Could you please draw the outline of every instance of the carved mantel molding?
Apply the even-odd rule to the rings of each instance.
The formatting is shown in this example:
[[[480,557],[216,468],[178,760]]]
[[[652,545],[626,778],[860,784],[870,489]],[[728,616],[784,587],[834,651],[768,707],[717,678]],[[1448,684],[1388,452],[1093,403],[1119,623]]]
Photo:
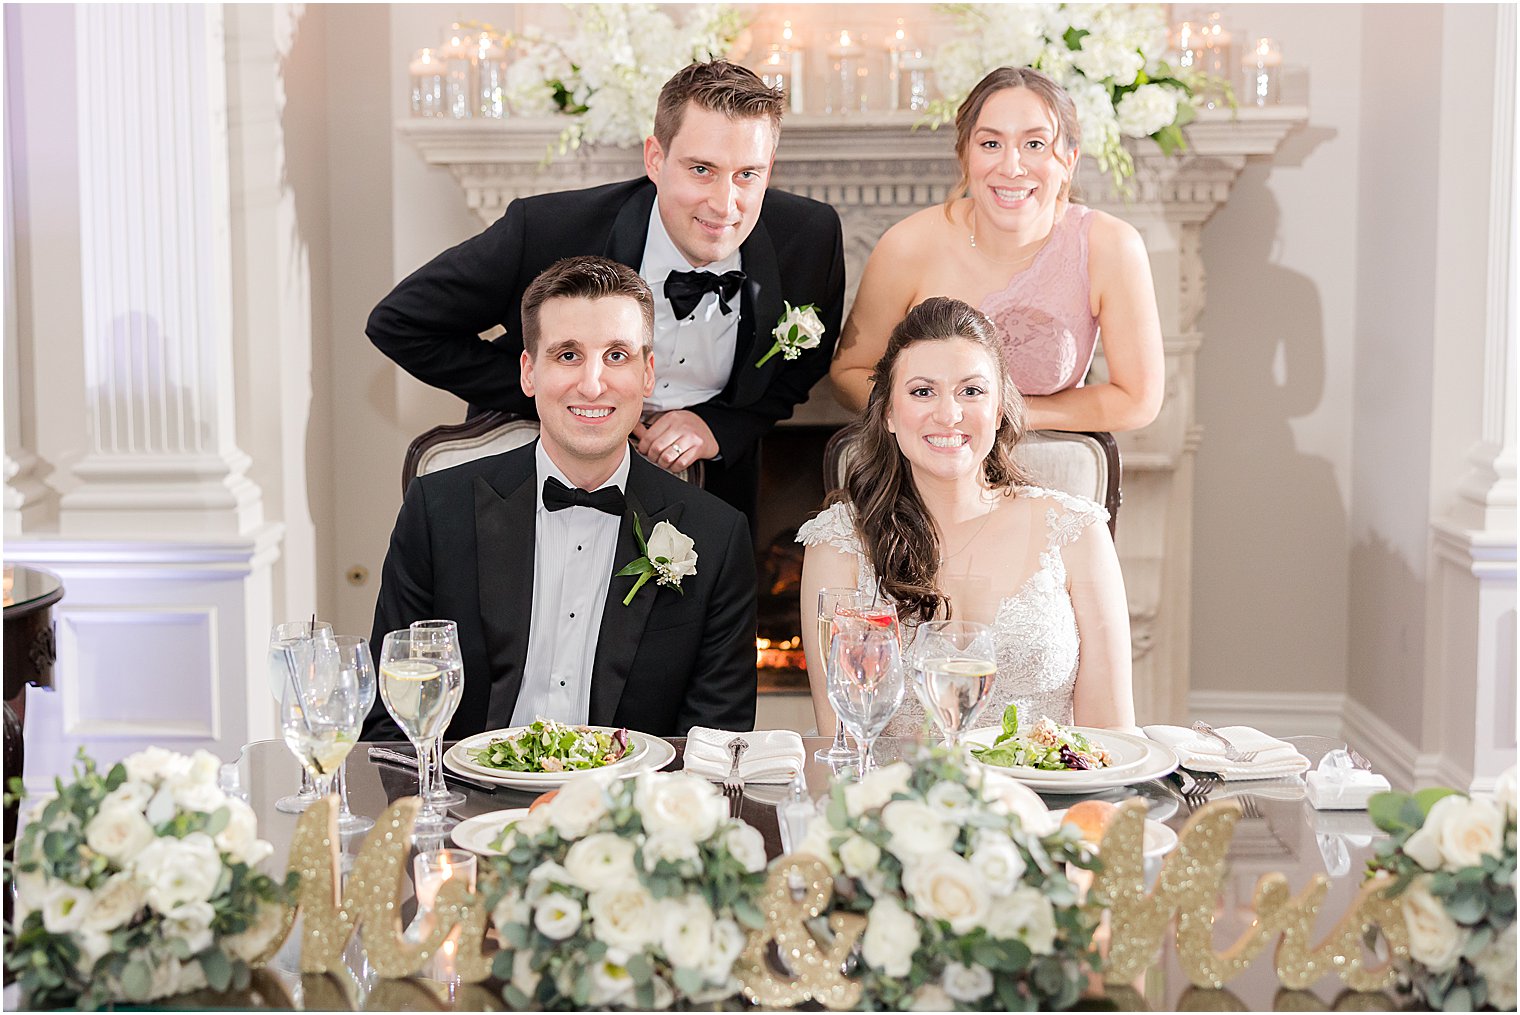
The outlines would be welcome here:
[[[1133,633],[1137,717],[1141,723],[1182,720],[1187,714],[1194,455],[1202,436],[1194,415],[1195,360],[1204,338],[1196,328],[1205,303],[1201,226],[1228,198],[1234,182],[1250,158],[1271,158],[1290,131],[1308,121],[1307,107],[1281,106],[1204,112],[1185,129],[1189,149],[1176,157],[1166,156],[1150,141],[1128,143],[1137,170],[1122,195],[1088,158],[1080,166],[1076,186],[1085,203],[1123,218],[1139,229],[1147,244],[1157,289],[1167,364],[1166,399],[1159,418],[1142,431],[1118,435],[1124,466],[1124,500],[1117,541],[1126,579]],[[771,185],[835,205],[844,225],[849,302],[870,251],[885,229],[912,211],[941,202],[957,177],[951,129],[915,129],[913,114],[860,119],[797,115],[787,118]],[[407,119],[396,127],[431,165],[445,166],[463,189],[468,206],[487,224],[496,220],[513,197],[599,185],[643,174],[638,149],[585,149],[557,155],[562,119],[465,120]],[[823,381],[792,423],[841,423],[847,419]],[[1105,369],[1101,355],[1093,368],[1100,377]]]

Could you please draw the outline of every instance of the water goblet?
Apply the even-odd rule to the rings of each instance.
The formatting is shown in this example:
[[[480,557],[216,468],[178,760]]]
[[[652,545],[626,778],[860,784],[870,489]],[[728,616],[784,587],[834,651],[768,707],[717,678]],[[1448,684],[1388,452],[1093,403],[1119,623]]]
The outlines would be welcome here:
[[[278,710],[282,703],[291,665],[311,667],[312,639],[332,639],[332,627],[330,623],[309,621],[294,621],[273,625],[269,639],[267,677],[269,688]],[[315,786],[304,764],[301,769],[301,785],[298,793],[285,796],[276,801],[276,809],[285,813],[301,813],[318,798]]]
[[[421,650],[431,657],[436,658],[458,671],[460,678],[454,685],[462,697],[462,655],[459,644],[456,622],[448,620],[419,620],[409,626],[415,643],[427,646]],[[466,801],[465,795],[446,786],[442,761],[444,730],[440,731],[429,745],[428,760],[428,784],[423,792],[426,799],[441,811],[462,804]],[[458,697],[449,711],[451,717],[458,705]]]
[[[921,625],[913,647],[913,664],[917,672],[916,686],[920,688],[926,713],[933,717],[951,751],[959,751],[965,731],[974,727],[988,700],[996,677],[996,654],[994,633],[990,625],[960,620],[936,620]]]
[[[874,765],[872,754],[875,741],[900,706],[905,689],[900,646],[896,627],[866,616],[854,616],[840,611],[834,621],[830,653],[829,699],[836,713],[861,747],[856,773],[862,778]]]
[[[319,800],[332,794],[336,776],[357,739],[365,714],[356,671],[338,666],[336,650],[331,641],[319,640],[315,663],[307,669],[293,664],[288,670],[280,711],[281,728],[286,743],[312,777]]]
[[[377,694],[377,684],[373,661],[367,639],[356,636],[334,636],[339,668],[354,672],[363,715],[367,717]],[[348,798],[345,763],[338,771],[337,788],[340,804],[338,820],[340,834],[347,835],[367,831],[375,826],[375,819],[356,814],[351,810]]]
[[[425,797],[428,782],[427,747],[447,726],[457,706],[462,688],[461,670],[449,666],[433,654],[432,638],[425,635],[418,641],[409,630],[397,630],[384,635],[381,651],[379,693],[388,713],[411,742],[416,752],[421,805],[414,826],[419,835],[436,834],[447,825],[447,816]]]
[[[818,592],[816,657],[820,668],[824,673],[827,686],[828,657],[833,618],[838,607],[854,607],[865,601],[863,592],[854,588],[822,588]],[[833,766],[854,762],[857,756],[846,741],[844,723],[838,723],[832,744],[815,752],[814,757]]]

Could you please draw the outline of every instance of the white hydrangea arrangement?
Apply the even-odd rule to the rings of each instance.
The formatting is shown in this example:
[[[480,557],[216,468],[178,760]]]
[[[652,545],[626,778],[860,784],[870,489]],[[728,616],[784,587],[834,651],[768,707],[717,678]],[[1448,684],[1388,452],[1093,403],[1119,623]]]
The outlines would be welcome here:
[[[765,882],[766,857],[762,836],[753,827],[728,817],[726,801],[712,784],[690,773],[647,773],[618,782],[592,775],[571,780],[548,802],[536,807],[503,834],[487,898],[502,946],[493,966],[512,1009],[667,1008],[676,1003],[702,1004],[730,997],[740,989],[731,971],[751,929],[764,923],[755,901]]]
[[[681,24],[654,4],[604,4],[566,5],[576,26],[569,38],[550,38],[537,28],[526,29],[517,40],[517,53],[507,72],[507,100],[516,116],[563,115],[574,118],[561,134],[560,153],[585,145],[638,146],[651,134],[659,90],[676,71],[694,61],[707,61],[726,55],[747,24],[738,11],[722,5],[702,4],[684,7]]]
[[[1082,133],[1080,150],[1092,155],[1119,187],[1134,172],[1133,159],[1123,146],[1122,138],[1152,138],[1168,154],[1186,147],[1181,128],[1197,114],[1191,97],[1202,81],[1201,75],[1172,68],[1162,59],[1167,47],[1167,25],[1162,7],[1152,4],[950,4],[962,32],[937,50],[933,62],[942,98],[929,106],[930,121],[936,126],[953,120],[958,107],[977,82],[998,66],[1031,67],[1047,73],[1068,92],[1075,104]]]
[[[1513,767],[1498,778],[1493,793],[1462,794],[1449,789],[1429,788],[1410,794],[1382,793],[1369,800],[1369,816],[1390,837],[1379,843],[1371,871],[1385,870],[1395,876],[1392,891],[1400,897],[1409,940],[1408,984],[1419,1000],[1437,1010],[1472,1011],[1487,1005],[1502,1010],[1516,1009],[1516,771]]]
[[[1058,829],[1034,794],[1010,780],[937,751],[878,769],[857,783],[836,784],[823,814],[814,820],[795,852],[822,857],[836,873],[835,908],[867,916],[856,976],[874,1009],[1054,1010],[1074,1004],[1097,957],[1090,944],[1098,913],[1080,904],[1077,890],[1066,876],[1067,863],[1090,871],[1097,863],[1072,827]]]
[[[23,829],[7,872],[18,888],[13,924],[6,928],[6,964],[16,974],[31,1007],[98,1007],[117,1001],[144,1002],[209,986],[219,990],[248,985],[251,963],[264,954],[284,927],[286,888],[254,868],[273,851],[269,842],[258,838],[256,818],[248,804],[218,788],[219,759],[202,750],[190,757],[151,747],[126,758],[103,775],[81,750],[72,783],[56,782],[56,793]],[[24,796],[20,779],[11,779],[11,796]]]

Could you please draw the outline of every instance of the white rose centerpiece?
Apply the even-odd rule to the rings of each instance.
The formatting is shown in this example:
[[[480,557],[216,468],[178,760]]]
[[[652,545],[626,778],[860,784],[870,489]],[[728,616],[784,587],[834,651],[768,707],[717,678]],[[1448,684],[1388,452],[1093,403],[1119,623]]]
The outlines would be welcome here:
[[[103,775],[81,751],[73,777],[29,824],[16,843],[14,867],[18,892],[15,916],[6,938],[6,963],[16,971],[29,1008],[100,1007],[114,1003],[140,1003],[207,986],[221,991],[248,985],[252,964],[277,943],[288,889],[254,868],[273,848],[258,837],[253,811],[241,800],[228,796],[217,786],[220,760],[203,750],[190,757],[151,747],[125,759]],[[24,796],[20,779],[11,779],[11,795]]]
[[[502,856],[492,858],[486,898],[503,948],[494,960],[505,998],[514,1010],[594,1007],[667,1008],[676,1003],[702,1004],[736,995],[741,987],[731,972],[750,931],[764,923],[756,899],[765,886],[764,843],[756,829],[728,817],[726,801],[713,784],[689,773],[645,773],[629,780],[613,781],[593,776],[574,780],[501,836]]]
[[[1091,870],[1096,862],[1070,827],[1042,836],[1004,801],[1000,787],[938,749],[874,771],[859,782],[836,784],[824,812],[812,822],[797,852],[819,855],[837,874],[833,908],[867,917],[856,978],[863,984],[870,1009],[908,1010],[932,1000],[973,1010],[1063,1009],[1076,1001],[1096,958],[1090,947],[1098,912],[1078,904],[1078,893],[1066,875],[1067,863]]]
[[[1500,775],[1493,794],[1465,794],[1435,787],[1411,794],[1381,793],[1369,800],[1369,817],[1390,836],[1379,844],[1371,869],[1393,875],[1392,893],[1399,897],[1409,941],[1409,954],[1403,970],[1406,988],[1420,1001],[1437,1010],[1475,1010],[1486,1005],[1511,1010],[1515,1007],[1516,819],[1514,800],[1515,769]]]

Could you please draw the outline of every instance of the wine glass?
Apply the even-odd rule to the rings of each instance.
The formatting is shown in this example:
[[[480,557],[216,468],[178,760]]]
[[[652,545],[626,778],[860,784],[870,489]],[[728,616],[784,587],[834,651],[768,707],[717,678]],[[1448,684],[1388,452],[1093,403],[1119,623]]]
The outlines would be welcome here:
[[[952,751],[958,751],[965,732],[973,727],[986,705],[996,677],[995,635],[990,625],[960,620],[938,620],[922,624],[914,644],[913,659],[926,712],[934,718]]]
[[[817,660],[825,675],[825,683],[827,687],[828,660],[833,618],[838,607],[855,607],[864,601],[864,593],[854,588],[821,588],[818,593],[817,616]],[[846,744],[844,723],[838,723],[832,744],[815,752],[814,757],[831,765],[838,765],[855,761],[856,753]]]
[[[313,778],[319,799],[332,794],[336,776],[357,739],[365,715],[357,673],[338,664],[337,651],[331,640],[317,639],[313,665],[307,668],[296,665],[289,668],[281,706],[281,728],[287,744]]]
[[[410,630],[397,630],[384,635],[380,659],[380,694],[388,713],[412,743],[418,759],[419,795],[423,801],[414,826],[423,833],[437,832],[447,824],[447,816],[427,799],[428,775],[426,746],[445,729],[457,705],[462,687],[462,671],[429,654],[432,649],[432,638],[425,636],[418,642]]]
[[[356,636],[334,636],[340,669],[354,673],[363,716],[367,717],[376,697],[377,684],[373,661],[367,639]],[[375,819],[356,814],[350,809],[347,790],[346,763],[338,771],[337,790],[340,802],[338,825],[340,833],[346,835],[367,831],[375,826]]]
[[[459,644],[456,622],[447,620],[423,620],[413,622],[409,628],[413,635],[415,645],[425,646],[419,651],[431,658],[436,658],[459,672],[459,679],[450,685],[457,689],[454,703],[448,710],[451,718],[457,708],[463,690],[462,669],[462,655]],[[449,790],[445,782],[442,762],[444,733],[448,722],[429,745],[428,764],[428,783],[423,796],[440,811],[463,804],[467,798],[461,792]]]
[[[312,666],[313,639],[331,639],[333,629],[331,623],[310,621],[295,621],[273,625],[269,640],[267,678],[269,688],[278,709],[282,704],[291,666],[308,669]],[[307,769],[303,765],[301,771],[301,786],[299,792],[276,800],[276,809],[285,813],[301,813],[319,797]]]
[[[901,703],[905,688],[900,646],[895,622],[885,623],[884,618],[855,615],[842,611],[835,616],[830,653],[829,701],[861,748],[856,770],[861,778],[874,766],[872,751],[876,740]]]

